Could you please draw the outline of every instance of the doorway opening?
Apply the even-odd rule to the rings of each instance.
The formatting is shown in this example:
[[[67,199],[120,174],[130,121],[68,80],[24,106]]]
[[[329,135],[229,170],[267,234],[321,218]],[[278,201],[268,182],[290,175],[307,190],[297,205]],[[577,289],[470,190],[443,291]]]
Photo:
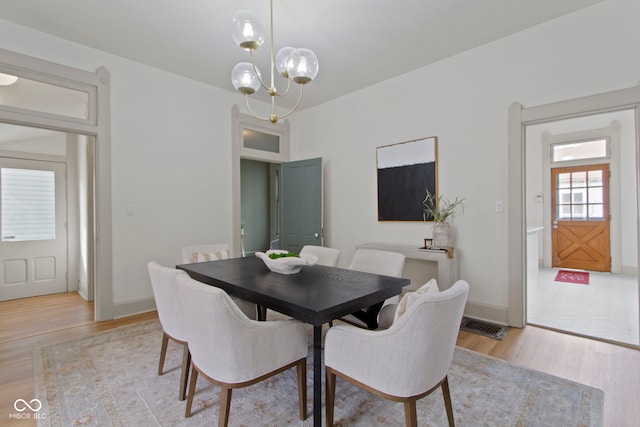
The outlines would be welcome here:
[[[93,166],[94,138],[84,135],[9,124],[0,124],[0,228],[2,232],[0,240],[0,259],[4,273],[0,281],[0,300],[18,299],[55,293],[77,292],[87,301],[94,301],[93,261],[91,244],[93,225]]]
[[[577,117],[544,121],[523,125],[525,174],[524,213],[526,232],[525,284],[526,323],[592,338],[634,346],[640,345],[638,258],[637,159],[637,134],[636,109],[628,108],[609,112],[585,114]],[[585,272],[586,282],[561,278],[575,272]],[[585,153],[577,155],[581,146]]]
[[[246,255],[246,249],[254,250],[265,245],[264,237],[267,233],[267,227],[270,240],[278,238],[281,225],[281,215],[274,211],[281,204],[270,202],[279,197],[275,192],[281,188],[278,178],[270,175],[276,173],[276,166],[289,161],[289,124],[288,119],[276,124],[266,123],[252,116],[241,114],[238,106],[233,106],[232,111],[232,229],[231,249],[234,256]],[[261,175],[266,178],[267,168],[269,172],[269,183],[258,183],[260,194],[260,205],[256,207],[256,212],[250,212],[252,203],[249,199],[259,189],[246,189],[249,184],[255,184],[255,178],[249,179],[249,175]],[[245,247],[245,233],[252,233],[251,238],[256,237],[255,248],[252,242],[249,248]],[[264,217],[255,220],[255,224],[245,223],[244,218],[251,218],[256,214]],[[245,178],[245,188],[243,188],[243,174]],[[268,221],[264,216],[267,209]],[[258,250],[268,249],[268,245]]]
[[[235,105],[232,109],[232,243],[232,251],[235,257],[247,252],[243,244],[245,233],[252,233],[250,224],[244,222],[256,213],[264,216],[255,221],[263,224],[262,238],[257,247],[261,250],[269,248],[272,242],[282,249],[298,254],[304,245],[323,246],[323,187],[322,158],[289,161],[289,122],[267,124],[251,116],[241,114]],[[242,189],[243,165],[249,170],[249,165],[262,171],[263,181],[257,180],[257,189]],[[249,212],[251,204],[248,200],[255,191],[260,191],[261,204],[257,206],[257,212]],[[268,233],[270,241],[267,246],[264,237]],[[268,183],[264,182],[267,178],[267,167],[269,172]]]
[[[280,164],[242,158],[241,163],[241,216],[242,256],[250,256],[258,252],[263,252],[269,249],[278,249],[280,245],[281,214],[280,193],[280,178],[281,168]]]
[[[113,319],[114,315],[112,269],[111,190],[110,97],[110,74],[103,66],[93,73],[9,51],[0,48],[0,72],[18,77],[14,85],[3,87],[0,99],[0,123],[30,127],[78,135],[91,139],[92,152],[86,155],[91,163],[90,191],[91,197],[87,202],[91,209],[91,223],[88,229],[90,236],[87,251],[90,262],[86,266],[91,278],[90,288],[94,291],[94,315],[96,321]],[[25,97],[25,90],[31,95]]]

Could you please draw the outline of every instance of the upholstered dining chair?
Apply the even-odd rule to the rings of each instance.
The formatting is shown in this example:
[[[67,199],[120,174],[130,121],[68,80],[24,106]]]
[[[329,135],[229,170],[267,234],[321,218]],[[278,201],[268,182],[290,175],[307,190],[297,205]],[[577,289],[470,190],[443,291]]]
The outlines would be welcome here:
[[[406,426],[417,426],[416,401],[441,387],[443,393],[449,426],[455,426],[447,375],[451,362],[469,288],[468,282],[460,280],[446,290],[439,293],[436,285],[425,292],[411,292],[405,295],[399,305],[404,305],[404,313],[398,313],[392,325],[386,330],[368,331],[348,325],[336,325],[327,332],[325,340],[326,390],[326,409],[327,425],[333,425],[336,377],[339,377],[375,394],[391,400],[404,402]]]
[[[213,244],[202,244],[183,247],[181,250],[182,256],[182,262],[186,264],[199,262],[219,260],[222,259],[227,259],[230,257],[229,252],[229,244],[215,243]]]
[[[163,374],[165,360],[169,339],[183,346],[183,352],[179,393],[179,400],[184,400],[186,391],[190,361],[190,357],[182,315],[178,300],[178,292],[177,277],[182,275],[187,276],[187,274],[183,271],[165,267],[153,261],[148,263],[148,269],[159,319],[163,330],[163,334],[158,369],[158,376]]]
[[[214,243],[212,244],[203,244],[183,247],[181,250],[182,258],[182,263],[186,264],[191,263],[201,262],[222,260],[230,258],[229,245],[222,243]],[[251,319],[256,319],[258,315],[257,312],[257,305],[233,296],[231,297],[243,312]]]
[[[255,321],[247,318],[228,295],[221,289],[198,282],[189,277],[181,276],[177,279],[181,290],[178,296],[182,310],[192,363],[186,406],[185,417],[190,417],[198,375],[202,374],[209,381],[220,386],[220,404],[218,418],[218,426],[226,426],[229,418],[232,390],[254,384],[295,366],[297,370],[298,385],[299,415],[303,421],[307,416],[306,393],[306,375],[307,333],[304,324],[294,319],[271,321]]]
[[[389,251],[373,249],[357,249],[348,267],[349,269],[371,273],[395,277],[401,277],[403,272],[405,260],[405,255],[398,253]],[[399,297],[395,296],[386,300],[355,313],[345,316],[340,319],[346,322],[363,328],[374,329],[378,328],[378,316],[381,309],[384,305],[396,303],[399,301]]]
[[[315,255],[318,259],[317,264],[320,265],[329,266],[333,267],[337,266],[340,254],[340,250],[333,248],[320,246],[310,245],[304,245],[300,252],[300,255],[304,254],[308,254]]]

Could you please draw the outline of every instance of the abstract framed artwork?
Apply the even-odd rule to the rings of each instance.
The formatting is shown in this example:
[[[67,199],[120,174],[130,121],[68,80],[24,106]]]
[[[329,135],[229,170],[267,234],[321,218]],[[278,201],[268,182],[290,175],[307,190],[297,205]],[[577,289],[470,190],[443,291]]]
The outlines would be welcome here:
[[[425,138],[389,145],[377,148],[378,215],[378,221],[423,221],[423,202],[427,190],[437,198],[437,136],[433,136]]]

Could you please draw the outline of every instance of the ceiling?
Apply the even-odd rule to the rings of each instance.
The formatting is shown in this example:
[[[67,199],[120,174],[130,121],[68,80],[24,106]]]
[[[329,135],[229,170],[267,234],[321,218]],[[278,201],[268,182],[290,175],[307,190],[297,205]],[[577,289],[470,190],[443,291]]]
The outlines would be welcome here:
[[[320,69],[317,79],[306,87],[300,108],[308,108],[517,32],[604,0],[280,0],[274,0],[274,34],[276,50],[283,46],[306,47],[314,50],[319,59]],[[231,91],[230,73],[235,63],[248,60],[248,54],[236,46],[230,37],[231,18],[240,9],[253,9],[268,29],[269,2],[265,0],[59,0],[53,1],[31,0],[0,0],[0,18],[65,39]],[[263,46],[255,55],[264,76],[268,75],[268,46]]]

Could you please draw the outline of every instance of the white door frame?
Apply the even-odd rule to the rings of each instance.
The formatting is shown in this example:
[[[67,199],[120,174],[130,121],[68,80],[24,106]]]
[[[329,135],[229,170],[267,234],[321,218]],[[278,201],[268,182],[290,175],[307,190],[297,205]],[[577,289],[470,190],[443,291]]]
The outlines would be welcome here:
[[[6,50],[0,48],[0,72],[86,92],[88,96],[88,113],[86,118],[73,118],[37,111],[0,105],[0,121],[13,124],[38,127],[66,132],[89,135],[95,138],[94,180],[95,184],[94,199],[94,229],[91,241],[93,245],[93,278],[95,293],[95,321],[109,320],[113,318],[112,253],[111,182],[110,113],[110,76],[106,68],[101,67],[94,73],[57,64]]]
[[[526,323],[526,252],[525,157],[525,128],[529,125],[608,112],[633,109],[635,111],[636,157],[640,152],[640,86],[544,105],[526,108],[515,101],[508,109],[508,205],[507,216],[508,238],[507,278],[509,299],[508,316],[508,325],[516,327],[524,327]],[[636,165],[636,192],[640,191],[640,170]],[[640,215],[638,215],[638,223],[640,231]]]
[[[232,228],[231,251],[234,257],[241,256],[241,159],[247,159],[273,163],[283,163],[289,161],[290,152],[289,137],[290,130],[288,120],[274,124],[260,120],[252,116],[241,114],[238,106],[232,106],[232,113]],[[246,148],[243,144],[243,129],[249,129],[264,133],[278,136],[280,144],[278,153]]]
[[[609,188],[610,242],[611,272],[618,274],[622,273],[621,239],[620,178],[620,145],[619,124],[616,122],[605,128],[587,130],[556,135],[543,135],[542,154],[543,200],[551,200],[551,170],[555,167],[583,166],[597,164],[608,164],[611,175],[609,181]],[[556,143],[592,140],[594,139],[607,139],[609,148],[607,158],[566,161],[561,163],[551,164],[551,146]],[[551,209],[546,205],[543,214],[543,266],[550,269],[552,265],[552,225],[553,219]]]

